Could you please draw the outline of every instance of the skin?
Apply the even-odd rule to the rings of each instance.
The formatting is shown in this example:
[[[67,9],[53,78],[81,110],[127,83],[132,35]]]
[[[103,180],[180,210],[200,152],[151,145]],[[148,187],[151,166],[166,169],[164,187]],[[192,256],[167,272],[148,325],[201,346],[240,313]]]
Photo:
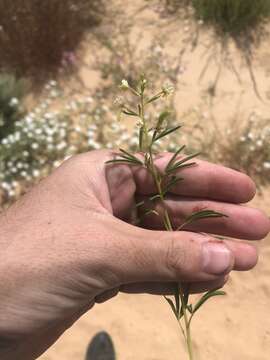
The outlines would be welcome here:
[[[255,193],[255,185],[249,177],[229,169],[198,160],[196,166],[183,170],[180,175],[185,179],[174,188],[166,204],[172,215],[174,225],[178,226],[185,216],[196,210],[207,208],[225,213],[230,217],[202,221],[179,232],[165,232],[159,219],[155,216],[145,218],[140,227],[132,225],[137,216],[134,212],[134,203],[156,192],[154,185],[146,170],[122,165],[104,165],[114,155],[108,151],[96,151],[75,157],[67,161],[1,216],[0,253],[0,360],[22,359],[29,360],[37,358],[59,338],[63,332],[95,304],[106,301],[121,291],[133,293],[171,294],[174,282],[189,282],[193,293],[223,286],[232,270],[244,271],[252,269],[257,264],[257,249],[252,243],[233,240],[219,240],[211,234],[233,237],[238,239],[259,240],[265,237],[270,229],[270,221],[261,211],[242,205],[252,199]],[[156,166],[162,171],[172,154],[160,154],[156,160]],[[156,202],[155,207],[161,212],[161,205]]]

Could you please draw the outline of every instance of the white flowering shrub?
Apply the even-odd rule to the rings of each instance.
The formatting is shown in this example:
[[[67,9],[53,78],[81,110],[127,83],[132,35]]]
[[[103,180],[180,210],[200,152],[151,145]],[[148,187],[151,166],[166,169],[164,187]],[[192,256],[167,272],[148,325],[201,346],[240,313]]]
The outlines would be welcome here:
[[[96,104],[92,97],[79,95],[68,99],[55,81],[51,81],[46,87],[45,93],[41,103],[19,120],[15,124],[13,133],[3,138],[0,143],[0,192],[2,196],[2,202],[9,202],[15,199],[29,186],[41,177],[46,175],[55,167],[59,166],[63,160],[75,154],[89,150],[100,149],[105,143],[108,148],[115,148],[127,140],[127,132],[123,125],[117,123],[113,120],[109,121],[109,109],[98,100]]]
[[[24,85],[23,81],[16,79],[14,75],[4,73],[0,74],[0,140],[6,136],[10,133],[14,131],[14,125],[17,120],[21,117],[23,112],[20,101],[24,93]]]

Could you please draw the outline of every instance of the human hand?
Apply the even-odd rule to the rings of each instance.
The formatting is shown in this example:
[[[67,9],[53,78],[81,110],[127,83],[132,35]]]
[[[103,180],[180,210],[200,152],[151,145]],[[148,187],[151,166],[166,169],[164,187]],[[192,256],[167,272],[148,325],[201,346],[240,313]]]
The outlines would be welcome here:
[[[255,266],[257,259],[257,251],[252,245],[231,240],[217,240],[211,233],[247,240],[260,240],[270,231],[270,220],[258,210],[239,205],[250,200],[255,194],[254,184],[247,176],[219,166],[199,161],[197,166],[180,171],[184,180],[176,186],[167,203],[176,226],[187,215],[196,210],[208,208],[225,214],[229,217],[204,220],[181,232],[164,232],[157,217],[146,217],[141,228],[130,225],[134,218],[133,210],[135,202],[156,191],[150,177],[143,169],[130,168],[125,165],[104,165],[113,156],[110,151],[98,151],[77,156],[67,161],[51,175],[34,188],[1,217],[0,294],[0,353],[2,360],[19,359],[29,360],[37,357],[56,341],[59,336],[96,302],[103,302],[122,291],[135,293],[142,292],[161,294],[170,293],[175,282],[189,282],[194,293],[222,286],[226,281],[231,270],[248,270]],[[164,154],[155,161],[161,171],[167,162],[169,154]]]

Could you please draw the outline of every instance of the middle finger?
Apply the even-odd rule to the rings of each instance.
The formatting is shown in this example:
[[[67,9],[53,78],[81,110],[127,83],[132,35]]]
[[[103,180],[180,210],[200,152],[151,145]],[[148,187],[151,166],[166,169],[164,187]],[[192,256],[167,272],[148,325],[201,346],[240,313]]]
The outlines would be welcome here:
[[[206,210],[212,210],[223,214],[227,216],[199,220],[184,227],[183,230],[202,232],[231,237],[239,239],[254,240],[259,240],[265,237],[269,229],[269,220],[265,214],[259,210],[242,205],[233,204],[207,200],[176,196],[172,195],[165,200],[165,206],[170,215],[174,229],[176,229],[184,223],[186,218],[195,212]],[[138,215],[141,220],[140,222],[141,226],[149,229],[160,230],[164,229],[163,217],[164,213],[164,206],[159,202],[150,202],[148,198],[141,196],[138,201],[144,201],[144,205],[138,208]],[[152,213],[144,215],[150,208],[160,215]]]

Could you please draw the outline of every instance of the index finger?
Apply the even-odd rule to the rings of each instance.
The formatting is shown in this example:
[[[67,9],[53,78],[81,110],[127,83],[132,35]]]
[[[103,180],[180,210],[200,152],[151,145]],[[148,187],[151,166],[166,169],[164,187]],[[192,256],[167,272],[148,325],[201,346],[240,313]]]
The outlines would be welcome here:
[[[217,200],[234,203],[245,203],[249,201],[255,196],[256,190],[255,184],[249,176],[234,170],[202,160],[195,159],[195,165],[175,172],[175,175],[181,177],[183,180],[178,183],[169,191],[174,194],[184,196],[195,196],[199,198]],[[137,188],[137,193],[143,195],[148,195],[153,194],[157,191],[153,179],[152,175],[148,172],[146,168],[134,168],[132,169]],[[164,153],[155,159],[155,164],[158,170],[163,174],[168,163],[173,155],[170,153]]]

